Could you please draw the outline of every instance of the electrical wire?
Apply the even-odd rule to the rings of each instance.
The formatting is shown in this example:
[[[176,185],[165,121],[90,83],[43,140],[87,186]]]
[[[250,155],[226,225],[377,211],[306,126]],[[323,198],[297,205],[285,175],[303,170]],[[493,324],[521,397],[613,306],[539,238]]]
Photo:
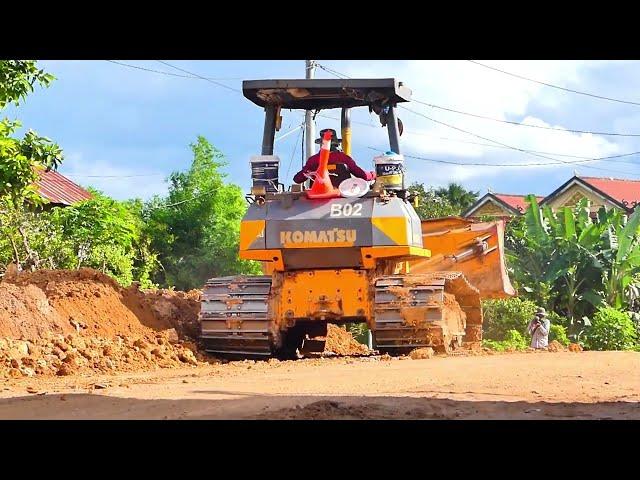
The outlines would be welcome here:
[[[164,75],[169,76],[183,78],[202,79],[196,76],[190,75],[184,75],[152,69],[135,65],[128,64],[126,63],[113,60],[105,60],[108,62],[123,66],[130,68]],[[206,77],[210,80],[243,80],[239,77],[230,77],[220,78]]]
[[[206,77],[200,75],[181,68],[173,65],[167,62],[161,60],[157,60],[158,62],[182,72],[207,81],[214,84],[235,92],[242,94],[242,91]]]
[[[404,157],[415,159],[439,163],[463,166],[483,166],[506,167],[530,167],[549,166],[562,164],[563,162],[517,163],[496,163],[474,162],[460,162],[437,159],[407,154],[403,154]],[[369,149],[380,152],[385,152],[382,149],[369,146]],[[628,173],[626,172],[617,172],[620,173]]]
[[[216,188],[201,192],[187,199],[169,204],[160,205],[150,208],[150,210],[156,210],[162,208],[170,208],[184,204],[200,197],[214,192]]]
[[[510,121],[462,111],[425,102],[416,99],[412,99],[413,102],[430,107],[454,113],[491,121],[518,126],[563,132],[569,133],[590,134],[595,135],[610,136],[633,137],[640,137],[640,134],[615,133],[609,132],[603,132],[583,130],[547,126],[533,125],[520,122]]]
[[[586,159],[580,162],[565,161],[560,159],[537,153],[517,147],[512,146],[487,137],[482,136],[447,123],[432,118],[428,116],[404,106],[399,105],[399,107],[433,122],[467,134],[502,146],[528,155],[542,158],[569,165],[572,165],[578,163],[583,163],[587,161],[599,161],[602,159]],[[586,168],[603,171],[618,173],[628,174],[629,172],[611,169],[602,168],[589,165],[582,165]],[[335,75],[342,75],[347,78],[349,77],[333,69],[328,69],[325,67],[323,69]],[[483,164],[486,166],[494,166],[496,165]],[[520,164],[520,166],[529,166],[526,164]],[[535,164],[529,164],[532,166],[540,166]],[[318,64],[321,68],[324,66]],[[549,165],[548,161],[545,165]]]
[[[71,177],[94,178],[124,178],[143,177],[160,176],[164,176],[167,174],[159,173],[138,174],[126,175],[90,175],[70,173],[64,173],[64,176]]]
[[[302,123],[298,132],[298,134],[294,143],[294,145],[293,149],[287,169],[285,176],[285,178],[289,178],[289,174],[293,159],[297,150],[298,142],[304,129],[305,128],[300,128],[304,126],[304,123]]]
[[[578,163],[584,163],[588,161],[599,161],[612,157],[605,157],[602,159],[593,159],[574,161],[566,161],[545,155],[540,154],[521,148],[512,146],[487,137],[482,136],[438,120],[434,119],[414,110],[407,108],[409,107],[399,106],[403,109],[436,123],[447,127],[473,136],[484,140],[489,141],[528,155],[546,159],[565,164],[570,165]],[[603,171],[607,171],[617,173],[623,173],[628,174],[629,172],[592,166],[590,165],[582,165],[586,168]],[[524,167],[526,164],[522,164]]]
[[[533,79],[520,75],[509,72],[472,60],[467,60],[470,62],[488,69],[492,70],[511,76],[524,80],[560,90],[568,92],[591,97],[614,102],[633,105],[640,106],[640,102],[636,102],[609,97],[571,89],[548,83]]]
[[[433,135],[427,133],[404,129],[404,133],[460,143],[476,145],[494,148],[507,149],[511,149],[508,147],[487,143],[470,141],[461,139],[455,139]],[[532,150],[528,150],[531,152],[550,155],[572,158],[582,159],[590,161],[607,161],[613,159],[640,154],[640,151],[636,151],[607,157],[595,158],[591,157],[542,151]],[[372,128],[379,128],[379,126],[359,121],[353,120],[350,123],[362,125]],[[341,119],[323,114],[319,114],[318,116],[338,121]],[[635,162],[630,162],[618,161],[614,163],[628,163],[636,165],[638,164]]]

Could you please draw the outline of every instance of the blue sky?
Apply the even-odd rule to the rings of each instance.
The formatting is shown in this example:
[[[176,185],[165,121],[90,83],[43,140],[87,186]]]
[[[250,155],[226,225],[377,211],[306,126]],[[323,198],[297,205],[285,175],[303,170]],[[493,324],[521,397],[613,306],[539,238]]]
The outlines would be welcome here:
[[[226,155],[229,165],[225,168],[231,180],[247,190],[249,183],[249,157],[260,153],[263,111],[238,93],[198,78],[182,78],[139,70],[101,60],[97,61],[43,61],[39,64],[58,78],[48,89],[37,89],[20,108],[9,107],[2,113],[55,140],[65,151],[66,159],[59,171],[82,185],[91,185],[117,198],[145,197],[166,192],[165,178],[173,171],[187,168],[191,160],[189,144],[202,134]],[[351,77],[396,77],[412,89],[415,100],[500,119],[556,128],[640,134],[640,107],[573,94],[511,77],[466,61],[348,61],[318,60],[321,64]],[[638,155],[617,160],[529,167],[524,164],[554,162],[517,151],[485,145],[492,143],[405,111],[399,111],[406,131],[400,140],[405,154],[468,165],[456,165],[406,158],[410,179],[439,187],[453,180],[481,192],[548,194],[573,174],[637,179],[640,175]],[[469,117],[413,103],[408,107],[439,121],[489,139],[522,149],[549,152],[547,156],[570,163],[577,159],[557,154],[595,158],[640,151],[640,137],[606,136],[515,126]],[[637,86],[640,81],[640,61],[481,61],[488,65],[553,84],[610,97],[640,102]],[[240,89],[242,79],[295,78],[304,76],[304,61],[173,61],[169,63],[199,75],[215,78],[232,88]],[[364,108],[353,113],[354,117],[353,138],[353,156],[363,168],[372,169],[373,148],[387,150],[387,133]],[[299,135],[297,130],[276,144],[276,152],[281,158],[281,179],[288,171],[288,183],[302,161]],[[184,74],[156,61],[128,61],[124,63],[180,75]],[[301,114],[286,111],[280,136],[301,123]],[[318,128],[332,127],[339,131],[339,121],[317,117]],[[513,164],[517,167],[477,166],[469,163]],[[317,78],[333,78],[328,72],[318,68]],[[329,111],[325,114],[339,119],[339,111]]]

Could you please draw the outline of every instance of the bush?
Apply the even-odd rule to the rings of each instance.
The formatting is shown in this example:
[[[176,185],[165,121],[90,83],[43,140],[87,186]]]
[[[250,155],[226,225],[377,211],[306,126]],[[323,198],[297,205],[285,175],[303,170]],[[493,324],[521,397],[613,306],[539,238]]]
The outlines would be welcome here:
[[[591,322],[591,326],[585,333],[585,346],[591,350],[632,350],[636,344],[637,337],[635,327],[629,315],[611,307],[599,308]]]
[[[560,325],[555,324],[551,324],[549,334],[549,343],[555,340],[565,346],[569,346],[570,342],[567,335],[566,328]]]
[[[497,351],[524,350],[529,346],[525,337],[517,330],[510,330],[505,333],[505,339],[500,341],[490,340],[483,340],[483,346]]]
[[[552,311],[547,311],[547,317],[549,320],[552,326],[555,325],[561,326],[565,328],[565,332],[568,327],[570,323],[568,318],[560,316],[556,312]]]
[[[537,308],[536,304],[531,301],[518,298],[510,298],[512,299],[486,300],[482,302],[483,314],[483,337],[490,340],[505,340],[507,334],[510,330],[514,330],[525,336],[527,326],[533,317]]]

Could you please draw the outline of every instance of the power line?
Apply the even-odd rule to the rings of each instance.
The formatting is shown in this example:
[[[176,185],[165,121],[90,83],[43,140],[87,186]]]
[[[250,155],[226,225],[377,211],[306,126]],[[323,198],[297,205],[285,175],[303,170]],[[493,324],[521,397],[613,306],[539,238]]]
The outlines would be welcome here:
[[[217,188],[216,188],[201,192],[187,199],[173,203],[169,204],[160,205],[152,207],[151,210],[156,210],[160,208],[169,208],[181,205],[188,202],[198,198],[204,195],[206,195],[214,192]]]
[[[161,173],[136,174],[130,175],[92,175],[80,174],[70,173],[66,173],[63,175],[70,177],[96,178],[125,178],[140,177],[161,176],[165,176],[165,174]]]
[[[487,141],[489,141],[508,148],[528,155],[546,159],[570,165],[577,163],[581,163],[589,161],[599,161],[603,159],[589,159],[577,161],[566,161],[545,155],[534,153],[531,151],[517,147],[512,146],[487,137],[482,136],[438,120],[434,119],[416,111],[403,106],[399,106],[403,109],[420,116],[431,121],[442,125]],[[585,168],[618,173],[629,173],[622,171],[597,167],[588,165],[584,165]],[[603,157],[604,160],[612,157]]]
[[[431,121],[467,134],[502,146],[532,156],[534,156],[570,165],[577,163],[582,163],[588,161],[599,161],[602,159],[586,159],[580,162],[565,161],[557,158],[551,157],[541,154],[535,153],[531,151],[509,145],[487,137],[482,136],[438,120],[434,119],[416,111],[400,105],[399,107],[410,112],[420,116]],[[584,167],[596,170],[620,173],[629,173],[622,171],[602,168],[589,165],[583,165]],[[342,75],[348,78],[345,74],[332,69],[328,69],[325,67],[324,69],[335,75]],[[322,65],[318,64],[322,69]],[[523,167],[526,164],[522,164]]]
[[[494,118],[487,116],[461,111],[446,107],[444,107],[414,99],[412,100],[415,102],[430,107],[476,118],[513,125],[540,129],[574,133],[599,135],[606,136],[638,137],[640,137],[640,134],[630,134],[606,132],[598,132],[565,128],[546,126],[533,125],[520,122],[511,121]]]
[[[405,129],[404,128],[404,133],[455,142],[482,146],[494,148],[507,149],[512,149],[501,145],[465,140],[461,139],[456,139],[434,135],[428,133]],[[636,151],[608,157],[595,158],[591,157],[551,152],[532,150],[527,150],[536,153],[559,156],[563,157],[581,159],[592,161],[607,161],[607,160],[640,154],[640,151]],[[353,120],[352,123],[366,126],[372,128],[378,128],[378,126],[369,123]],[[323,114],[318,114],[318,116],[338,121],[341,119]],[[636,164],[635,162],[615,162],[618,163],[627,163]]]
[[[157,60],[158,62],[170,67],[188,74],[210,82],[214,84],[235,92],[242,94],[242,91],[219,82],[192,72],[186,70],[161,60]]]
[[[293,159],[297,150],[298,142],[300,140],[302,132],[304,131],[304,128],[301,128],[304,126],[304,122],[298,127],[299,129],[298,134],[294,143],[294,145],[293,149],[287,169],[285,176],[285,178],[289,178],[289,174]]]
[[[631,101],[618,99],[571,89],[548,83],[533,79],[509,72],[472,60],[467,60],[470,62],[495,71],[521,79],[564,91],[582,95],[600,99],[614,102],[640,106],[640,103]]]
[[[111,60],[105,60],[108,62],[123,66],[130,68],[164,75],[182,78],[201,79],[201,78],[196,76],[190,75],[184,75],[168,72],[157,70],[151,69],[144,67],[129,64],[122,62]],[[217,78],[207,77],[207,79],[212,80],[242,80],[238,77]]]
[[[473,162],[459,162],[412,155],[405,154],[402,156],[409,158],[439,163],[463,166],[482,166],[505,167],[534,167],[545,166],[560,165],[565,162],[527,163],[495,163]],[[369,146],[369,149],[380,152],[385,152],[382,149]],[[627,173],[629,172],[615,171],[619,173]],[[578,162],[572,162],[569,164],[580,163]]]
[[[317,66],[322,69],[333,75],[339,77],[337,78],[342,78],[346,79],[350,78],[350,77],[337,71],[323,65],[317,62],[316,61],[316,66]]]

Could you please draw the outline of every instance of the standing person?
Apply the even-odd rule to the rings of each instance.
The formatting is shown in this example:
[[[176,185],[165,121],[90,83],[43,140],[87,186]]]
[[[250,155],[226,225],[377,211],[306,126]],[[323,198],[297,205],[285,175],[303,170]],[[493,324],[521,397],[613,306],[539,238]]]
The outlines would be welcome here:
[[[528,333],[532,335],[531,348],[538,349],[543,349],[548,347],[548,338],[550,327],[550,322],[546,315],[546,310],[540,306],[536,312],[534,319],[532,319],[527,328]]]

